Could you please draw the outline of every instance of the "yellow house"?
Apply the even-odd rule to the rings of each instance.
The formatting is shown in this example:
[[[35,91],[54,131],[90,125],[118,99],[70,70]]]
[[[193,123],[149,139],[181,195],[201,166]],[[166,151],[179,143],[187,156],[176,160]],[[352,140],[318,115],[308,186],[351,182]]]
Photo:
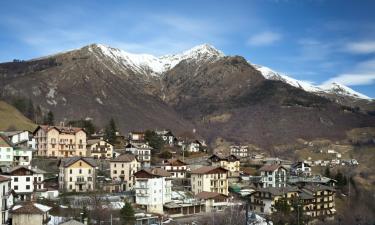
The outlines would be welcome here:
[[[222,167],[228,170],[231,173],[228,175],[233,176],[238,175],[238,174],[240,171],[240,160],[237,156],[233,155],[228,155],[226,156],[218,154],[213,154],[209,159],[211,163],[211,166]]]
[[[113,184],[115,184],[115,192],[120,191],[132,190],[135,184],[135,179],[134,175],[140,168],[141,165],[133,154],[123,154],[111,160],[110,161],[110,174],[112,181]]]
[[[33,133],[36,141],[37,152],[39,156],[54,157],[62,157],[83,156],[87,156],[86,142],[87,136],[86,132],[82,128],[57,126],[39,125]]]
[[[59,185],[59,189],[66,192],[82,192],[93,191],[95,190],[96,174],[96,170],[97,164],[93,158],[83,157],[72,157],[68,158],[64,158],[60,160],[58,165],[59,167],[59,179],[58,177]]]
[[[201,192],[216,192],[221,194],[228,195],[228,170],[225,169],[221,167],[204,166],[199,168],[192,171],[191,172],[191,181],[192,191],[194,194],[198,194]]]

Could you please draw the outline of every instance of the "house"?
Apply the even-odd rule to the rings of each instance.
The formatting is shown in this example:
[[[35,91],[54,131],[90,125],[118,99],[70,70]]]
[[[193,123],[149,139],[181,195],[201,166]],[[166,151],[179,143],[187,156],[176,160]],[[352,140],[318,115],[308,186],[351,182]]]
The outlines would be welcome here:
[[[134,175],[138,170],[140,168],[140,164],[136,158],[135,155],[131,154],[123,154],[111,160],[110,161],[110,176],[114,185],[114,192],[132,190],[135,184],[135,179]]]
[[[0,216],[0,220],[1,224],[5,224],[8,222],[9,214],[9,207],[11,206],[12,200],[8,198],[11,198],[12,196],[10,194],[11,179],[9,177],[1,176],[0,174],[0,207],[1,211]]]
[[[250,199],[249,204],[250,210],[255,212],[256,213],[260,213],[270,215],[276,210],[272,207],[274,206],[276,201],[277,201],[281,198],[285,198],[290,203],[291,199],[298,196],[299,191],[297,187],[291,187],[287,186],[289,187],[267,187],[258,189],[254,192],[250,193],[249,197]]]
[[[158,136],[162,138],[164,142],[170,146],[174,146],[176,144],[177,140],[177,139],[170,130],[162,130],[160,131],[156,130],[155,132]]]
[[[306,176],[311,176],[311,166],[308,164],[302,161],[300,161],[291,165],[291,174],[295,175]]]
[[[337,181],[333,179],[319,175],[315,175],[313,176],[306,177],[296,176],[289,176],[288,179],[288,184],[295,185],[302,187],[306,185],[323,185],[333,187],[336,185]]]
[[[197,214],[203,212],[205,212],[205,201],[199,199],[192,196],[190,192],[180,191],[172,191],[172,201],[164,204],[164,213],[169,215],[171,217],[175,217],[191,215]]]
[[[108,142],[102,139],[90,139],[88,140],[87,141],[87,148],[88,154],[96,159],[109,159],[113,158],[113,156],[114,146]]]
[[[2,135],[0,135],[0,165],[13,165],[13,144],[6,136]]]
[[[248,146],[230,146],[230,154],[233,155],[234,155],[240,158],[245,158],[250,157]]]
[[[162,168],[172,174],[171,178],[186,178],[187,166],[188,165],[184,162],[178,159],[170,159],[164,161],[161,167]]]
[[[202,141],[196,140],[188,144],[186,150],[189,152],[194,152],[205,151],[207,146],[206,145],[204,141]]]
[[[16,146],[13,150],[13,165],[20,165],[27,166],[31,164],[33,153],[35,151],[29,148],[17,147]]]
[[[11,210],[12,218],[12,225],[24,225],[28,224],[37,225],[47,225],[49,220],[50,220],[49,212],[51,208],[51,207],[40,204],[33,202],[23,202],[14,205]]]
[[[205,212],[222,211],[229,206],[229,197],[226,195],[220,193],[214,192],[208,192],[204,191],[195,195],[196,198],[205,201]]]
[[[280,164],[267,164],[265,165],[259,169],[262,180],[261,179],[262,184],[261,184],[263,188],[270,187],[286,187],[287,175],[287,169]]]
[[[191,171],[191,179],[192,193],[197,194],[204,191],[209,192],[217,192],[226,195],[228,195],[228,170],[221,167],[205,166],[198,168]]]
[[[76,156],[74,157],[64,158],[60,159],[58,164],[59,170],[59,176],[58,181],[59,185],[59,189],[66,192],[87,192],[95,190],[96,176],[96,170],[97,164],[93,158]]]
[[[83,156],[87,156],[86,141],[87,135],[83,128],[71,127],[57,126],[39,125],[35,130],[33,134],[36,140],[36,144],[37,150],[39,156],[52,157],[62,157]]]
[[[134,142],[144,142],[145,140],[145,134],[146,133],[142,132],[133,131],[129,133],[128,136],[129,141]]]
[[[335,189],[324,185],[305,185],[301,190],[299,195],[303,202],[304,208],[304,213],[307,215],[312,217],[325,216],[331,217],[336,213],[335,204]]]
[[[219,154],[215,154],[210,157],[207,159],[211,162],[211,166],[220,167],[222,167],[226,169],[230,172],[229,176],[239,175],[240,169],[240,160],[237,156],[233,155],[227,155],[227,156]]]
[[[25,130],[21,131],[17,131],[3,132],[2,133],[9,138],[14,145],[14,146],[27,148],[35,150],[36,148],[36,142],[34,137],[33,136],[32,132]]]
[[[30,166],[17,166],[12,168],[8,167],[2,171],[3,175],[10,177],[11,181],[11,189],[18,195],[20,200],[30,200],[35,198],[41,195],[41,192],[45,192],[46,190],[44,187],[44,175],[46,172],[38,168],[34,168]]]
[[[135,173],[134,175],[136,178],[135,192],[136,198],[136,203],[146,209],[147,212],[159,213],[163,213],[163,205],[171,201],[172,183],[170,178],[172,174],[160,168],[154,168],[152,169],[143,169]]]
[[[147,143],[139,142],[130,142],[132,143],[128,143],[125,147],[126,152],[130,152],[135,155],[138,161],[139,162],[140,162],[142,168],[148,168],[150,167],[151,157],[151,153],[152,149]]]

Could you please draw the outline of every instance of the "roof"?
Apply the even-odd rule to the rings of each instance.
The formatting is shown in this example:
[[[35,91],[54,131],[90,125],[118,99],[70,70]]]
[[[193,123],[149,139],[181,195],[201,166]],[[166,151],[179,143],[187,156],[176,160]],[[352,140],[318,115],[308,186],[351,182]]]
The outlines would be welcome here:
[[[82,223],[77,221],[72,219],[73,220],[70,220],[66,222],[59,224],[62,225],[85,225]]]
[[[97,167],[97,163],[96,162],[93,158],[88,157],[84,157],[76,156],[75,157],[71,157],[65,158],[60,159],[58,166],[68,167],[78,161],[81,160],[87,163],[93,167]]]
[[[309,164],[299,161],[294,163],[290,166],[293,168],[300,167],[301,165],[301,168],[303,163],[305,167],[311,167]]]
[[[225,173],[229,170],[227,170],[221,167],[206,166],[202,166],[204,167],[201,167],[191,171],[192,174],[206,174],[221,173]]]
[[[51,207],[40,204],[33,202],[24,202],[17,204],[12,207],[12,214],[43,214],[47,212],[51,209]]]
[[[181,160],[177,159],[169,159],[165,164],[172,166],[182,166],[187,165],[186,163]]]
[[[20,169],[25,169],[37,174],[43,174],[47,172],[38,168],[33,168],[28,166],[20,165],[18,166],[14,166],[16,167],[9,168],[8,172],[7,170],[6,172],[10,174]]]
[[[46,132],[51,131],[49,130],[55,129],[60,133],[74,134],[80,131],[82,131],[86,132],[83,128],[75,127],[71,127],[55,126],[43,125],[39,125],[34,131],[33,133],[35,133],[37,130],[42,129]]]
[[[161,168],[152,168],[150,169],[143,169],[139,171],[137,171],[134,175],[135,177],[140,178],[150,178],[165,177],[169,177],[172,175],[169,172]]]
[[[139,149],[146,150],[150,150],[154,149],[147,144],[148,143],[140,142],[130,142],[132,143],[128,143],[125,147],[126,148],[131,148],[133,147]]]
[[[214,192],[209,192],[203,191],[205,192],[201,192],[196,195],[197,198],[202,199],[206,199],[204,200],[211,199],[223,198],[227,198],[229,197],[225,195],[220,193]]]
[[[303,189],[308,190],[312,192],[323,191],[327,190],[329,191],[333,191],[334,193],[335,189],[333,188],[325,185],[315,184],[317,185],[310,184],[303,186]]]
[[[110,160],[110,162],[133,162],[131,161],[137,160],[135,156],[136,155],[130,154],[129,154],[125,153],[127,154],[122,154],[115,158]]]
[[[5,182],[11,180],[9,177],[4,176],[0,175],[0,182]]]
[[[30,132],[25,130],[20,130],[18,131],[8,131],[2,132],[5,136],[9,137],[22,133],[26,131],[26,132]]]
[[[261,171],[266,171],[271,172],[276,170],[280,168],[281,167],[285,169],[281,164],[267,164],[265,165],[258,170]]]
[[[10,141],[8,137],[2,134],[0,134],[0,147],[13,147],[13,145],[11,141]]]
[[[227,161],[231,162],[235,161],[239,161],[239,158],[236,156],[232,154],[228,155],[218,154],[213,154],[209,159],[217,161]]]
[[[292,186],[288,186],[286,187],[268,187],[259,189],[255,192],[261,192],[270,193],[274,196],[278,196],[283,195],[290,192],[296,192],[300,190],[296,187]]]

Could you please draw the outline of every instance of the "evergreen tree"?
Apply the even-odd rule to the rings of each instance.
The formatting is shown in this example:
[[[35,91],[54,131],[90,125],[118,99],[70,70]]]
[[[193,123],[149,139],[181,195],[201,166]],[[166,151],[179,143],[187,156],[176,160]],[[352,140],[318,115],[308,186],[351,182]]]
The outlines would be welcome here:
[[[38,105],[35,110],[34,117],[34,121],[37,125],[38,124],[42,123],[43,117],[43,113],[41,109],[40,105]]]
[[[134,209],[133,208],[129,202],[126,202],[122,209],[121,208],[120,214],[121,224],[124,225],[134,225],[135,223]]]
[[[68,125],[76,127],[84,128],[88,135],[89,136],[91,136],[94,132],[95,134],[96,128],[94,124],[93,124],[91,120],[87,120],[81,119],[80,120],[76,120],[70,121],[69,120]]]
[[[146,130],[145,133],[145,141],[147,141],[150,146],[156,150],[160,152],[162,149],[164,145],[164,142],[162,138],[157,135],[154,131]]]
[[[324,173],[326,177],[331,178],[331,175],[329,167],[326,167],[325,169],[325,173]]]
[[[48,125],[52,125],[50,126],[54,125],[54,115],[52,111],[49,111],[45,117],[44,120],[44,124]]]
[[[116,132],[117,130],[115,122],[113,118],[111,118],[108,125],[106,126],[105,131],[104,137],[109,143],[114,144],[115,144],[116,140]]]

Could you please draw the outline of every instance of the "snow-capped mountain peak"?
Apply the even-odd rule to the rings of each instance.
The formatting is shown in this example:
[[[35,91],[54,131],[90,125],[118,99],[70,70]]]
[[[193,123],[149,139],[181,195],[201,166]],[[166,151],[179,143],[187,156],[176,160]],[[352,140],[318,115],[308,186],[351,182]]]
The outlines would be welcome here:
[[[344,85],[336,83],[333,83],[321,85],[315,85],[307,81],[298,80],[284,74],[279,73],[269,68],[264,66],[257,65],[251,64],[259,71],[260,71],[265,78],[271,80],[276,80],[284,82],[289,84],[295,87],[300,88],[308,92],[311,92],[317,94],[325,93],[328,94],[335,94],[343,96],[346,96],[354,98],[361,99],[371,100],[371,98],[358,92],[357,92],[350,88]]]
[[[159,57],[154,56],[149,54],[136,54],[127,52],[119,49],[106,46],[102,44],[94,44],[89,46],[89,51],[94,52],[94,48],[98,48],[103,55],[110,58],[118,64],[126,68],[130,68],[135,70],[138,72],[158,76],[164,72],[171,69],[179,63],[184,60],[192,60],[201,61],[214,60],[224,56],[224,53],[223,53],[212,46],[213,45],[205,44],[199,45],[181,53],[172,55],[167,55]]]

